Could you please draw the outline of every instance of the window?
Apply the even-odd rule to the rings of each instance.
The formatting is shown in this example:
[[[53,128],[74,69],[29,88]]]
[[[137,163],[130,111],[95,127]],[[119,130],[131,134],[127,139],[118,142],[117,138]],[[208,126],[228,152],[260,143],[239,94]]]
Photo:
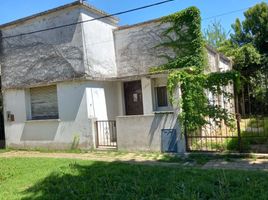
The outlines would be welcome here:
[[[163,87],[158,87],[156,88],[157,104],[158,107],[167,107],[168,105],[167,90],[166,86],[161,86]]]
[[[58,109],[57,94],[57,90],[56,86],[48,86],[44,87],[30,88],[31,112],[31,116],[32,120],[45,119],[57,119],[58,117]]]

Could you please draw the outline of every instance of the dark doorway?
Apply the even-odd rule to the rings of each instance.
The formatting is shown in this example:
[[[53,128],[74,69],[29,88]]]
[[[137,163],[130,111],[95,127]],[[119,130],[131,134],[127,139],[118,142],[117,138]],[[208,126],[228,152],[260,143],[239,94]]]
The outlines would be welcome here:
[[[143,109],[142,92],[141,81],[132,81],[130,82],[126,82],[124,83],[124,87],[125,103],[126,115],[142,115],[143,113]]]
[[[0,149],[3,148],[5,148],[5,139],[4,126],[4,122],[2,112],[2,108],[0,111]]]

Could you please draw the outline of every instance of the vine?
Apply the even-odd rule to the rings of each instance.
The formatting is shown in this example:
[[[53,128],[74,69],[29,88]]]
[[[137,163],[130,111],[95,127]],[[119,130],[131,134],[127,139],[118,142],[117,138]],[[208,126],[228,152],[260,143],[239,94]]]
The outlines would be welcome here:
[[[202,36],[200,12],[196,7],[192,7],[163,18],[161,23],[169,23],[170,25],[163,33],[163,40],[164,42],[158,45],[164,47],[173,49],[174,54],[173,56],[167,55],[160,55],[158,56],[166,58],[168,62],[160,67],[151,68],[152,73],[156,72],[167,71],[169,72],[168,79],[168,83],[167,87],[172,101],[175,103],[174,92],[178,86],[181,90],[181,100],[180,102],[182,110],[180,113],[179,118],[184,128],[188,131],[193,131],[209,123],[212,118],[214,122],[219,123],[223,120],[227,126],[232,126],[233,122],[233,115],[226,109],[218,105],[213,105],[210,103],[205,91],[209,91],[213,95],[222,95],[226,98],[230,99],[232,97],[232,93],[225,90],[224,86],[231,84],[239,85],[240,76],[238,72],[234,71],[220,72],[206,74],[205,71],[208,65],[205,47],[205,43]]]

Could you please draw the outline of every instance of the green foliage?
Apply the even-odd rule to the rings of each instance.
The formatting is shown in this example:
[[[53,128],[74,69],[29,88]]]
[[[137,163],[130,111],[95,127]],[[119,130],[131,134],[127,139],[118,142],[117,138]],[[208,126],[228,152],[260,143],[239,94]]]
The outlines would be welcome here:
[[[230,35],[231,39],[223,44],[219,49],[222,52],[228,56],[232,56],[234,63],[234,68],[238,70],[248,79],[251,77],[256,75],[255,72],[263,70],[268,68],[268,61],[267,57],[268,51],[268,14],[268,4],[263,2],[264,3],[257,4],[248,10],[244,13],[245,19],[241,22],[238,18],[232,26],[234,33]]]
[[[241,47],[231,43],[230,41],[226,41],[222,46],[218,48],[218,50],[226,55],[226,56],[231,57],[234,63],[234,69],[240,71],[244,76],[248,75],[245,73],[251,73],[256,70],[261,61],[261,56],[254,46],[251,44],[246,44]]]
[[[157,46],[171,48],[175,54],[175,56],[165,55],[159,55],[166,58],[167,58],[168,62],[159,68],[152,69],[152,71],[157,71],[161,70],[174,69],[195,66],[199,68],[203,68],[206,61],[204,55],[204,42],[202,37],[201,28],[201,23],[200,12],[196,7],[192,7],[176,13],[163,18],[161,23],[168,23],[173,24],[164,31],[162,37],[165,41]]]
[[[78,149],[79,144],[80,140],[80,135],[78,134],[74,134],[73,139],[73,141],[71,147],[72,150]]]
[[[234,29],[234,34],[231,34],[231,38],[232,42],[240,46],[241,46],[248,43],[252,43],[257,49],[260,53],[263,53],[268,54],[268,25],[267,27],[268,21],[268,4],[264,2],[261,3],[256,5],[249,9],[244,13],[245,19],[244,21],[240,22],[238,18],[235,23],[235,24],[232,25],[233,31]]]
[[[187,9],[164,18],[162,22],[171,24],[168,29],[162,34],[164,42],[158,45],[170,48],[174,51],[175,56],[171,57],[168,55],[159,55],[168,59],[168,62],[160,67],[150,70],[153,72],[160,72],[163,70],[169,70],[168,83],[168,90],[173,103],[178,103],[178,99],[174,99],[173,95],[174,91],[177,87],[180,87],[182,93],[180,102],[182,109],[179,116],[181,124],[189,131],[193,131],[211,122],[208,118],[210,118],[217,122],[224,120],[227,125],[231,125],[233,121],[231,116],[226,109],[224,109],[216,105],[211,105],[205,91],[206,90],[210,91],[213,95],[223,95],[226,97],[230,98],[231,94],[227,93],[222,86],[228,85],[233,82],[238,84],[239,74],[234,71],[223,73],[215,73],[205,74],[204,72],[207,65],[207,57],[205,49],[205,43],[202,36],[201,29],[200,11],[195,7],[191,7]]]
[[[183,200],[204,199],[234,199],[238,200],[251,199],[267,199],[268,193],[268,173],[263,171],[239,170],[230,170],[200,169],[189,166],[185,167],[178,167],[166,164],[165,167],[139,165],[115,162],[98,162],[75,159],[24,158],[0,158],[0,198],[6,200],[22,199],[26,200],[73,199],[107,199],[111,200],[130,199],[179,199]],[[188,158],[202,164],[214,158],[207,156],[190,154]]]
[[[263,68],[267,68],[268,64],[267,54],[268,54],[268,17],[268,4],[263,2],[264,3],[257,4],[251,8],[247,10],[244,14],[245,20],[241,22],[238,18],[232,26],[234,33],[230,34],[231,38],[227,41],[221,44],[218,50],[228,56],[233,58],[234,64],[234,68],[242,73],[246,77],[253,74],[253,72],[257,71]]]
[[[208,26],[208,28],[204,30],[204,37],[207,43],[208,44],[213,47],[216,48],[220,47],[222,43],[226,41],[228,33],[225,31],[220,22],[215,20],[212,24]]]
[[[223,73],[218,72],[214,73],[207,74],[201,73],[191,73],[187,70],[179,70],[170,72],[168,79],[168,89],[172,98],[173,92],[179,84],[180,85],[182,94],[181,101],[181,106],[183,111],[180,116],[181,120],[187,125],[187,131],[193,131],[209,123],[208,117],[218,123],[222,120],[229,126],[233,126],[233,116],[227,110],[216,105],[211,105],[205,92],[205,90],[210,91],[214,95],[222,95],[227,98],[232,98],[232,93],[227,92],[222,86],[225,86],[234,82],[238,87],[240,84],[240,74],[235,71],[230,71]],[[177,101],[173,99],[173,102]]]
[[[263,2],[264,3],[257,4],[248,10],[244,13],[245,19],[241,22],[238,18],[232,26],[234,33],[230,35],[232,37],[228,41],[223,44],[218,50],[228,56],[231,56],[234,62],[234,69],[238,70],[244,78],[245,82],[244,86],[244,90],[248,92],[251,98],[251,104],[254,105],[261,104],[263,108],[264,112],[267,112],[268,106],[267,73],[268,75],[268,25],[268,4]],[[243,92],[239,94],[241,97]]]

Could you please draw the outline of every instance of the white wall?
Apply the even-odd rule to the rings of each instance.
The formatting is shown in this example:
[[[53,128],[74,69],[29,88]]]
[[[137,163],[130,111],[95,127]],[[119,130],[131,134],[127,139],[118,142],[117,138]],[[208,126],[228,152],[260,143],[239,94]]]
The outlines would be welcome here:
[[[227,71],[232,69],[232,67],[229,61],[225,59],[221,58],[219,60],[219,70],[222,72]]]
[[[83,61],[84,55],[83,48],[81,23],[77,25],[69,26],[64,28],[51,30],[18,37],[3,39],[2,63],[2,84],[4,88],[20,88],[38,84],[72,79],[76,77],[82,77],[85,73],[85,69]],[[75,23],[81,20],[80,8],[70,8],[61,11],[42,16],[11,26],[1,29],[1,31],[4,37],[34,31],[65,24]]]
[[[3,94],[4,98],[4,106],[6,142],[8,147],[22,148],[35,147],[41,148],[39,147],[58,149],[70,149],[75,138],[79,138],[79,148],[90,148],[94,146],[94,134],[92,130],[94,129],[94,118],[100,116],[89,115],[88,112],[91,100],[88,95],[87,91],[92,90],[99,90],[105,92],[105,96],[100,96],[100,99],[94,99],[98,102],[105,102],[106,108],[101,107],[101,109],[105,109],[107,113],[107,118],[115,120],[116,116],[122,115],[122,107],[119,106],[119,102],[121,102],[119,94],[120,83],[116,82],[101,82],[86,81],[82,82],[67,82],[57,84],[58,105],[59,113],[59,120],[27,120],[28,105],[27,90],[19,89],[11,89],[5,90]],[[15,117],[15,122],[7,122],[6,111],[10,111]],[[100,104],[98,103],[93,104],[94,109],[99,109]]]
[[[168,61],[164,58],[159,56],[167,54],[171,56],[175,54],[172,49],[163,47],[156,47],[162,40],[162,33],[170,25],[167,23],[160,24],[162,23],[158,21],[154,21],[156,22],[147,23],[126,28],[120,28],[114,31],[114,37],[115,47],[117,66],[118,76],[125,76],[145,74],[148,73],[150,68],[158,66],[163,64]]]
[[[180,130],[177,120],[177,114],[161,114],[140,115],[134,116],[123,116],[117,117],[116,121],[117,125],[117,136],[118,148],[119,150],[134,151],[156,151],[160,152],[161,150],[161,135],[163,129],[175,129],[177,137],[177,152],[185,152],[185,139],[183,135]]]
[[[117,72],[116,68],[114,47],[113,30],[117,26],[108,19],[103,19],[65,27],[12,38],[3,39],[2,72],[3,76],[2,80],[4,88],[18,88],[27,87],[39,84],[44,84],[66,80],[83,79],[87,76],[92,77],[115,77]],[[3,36],[10,36],[49,28],[62,25],[84,21],[100,17],[100,15],[82,6],[75,6],[37,17],[18,24],[1,29]]]
[[[114,45],[113,30],[117,27],[109,23],[105,18],[101,20],[97,20],[82,24],[83,30],[83,36],[84,50],[85,54],[84,61],[86,72],[90,75],[96,77],[101,77],[105,76],[111,77],[115,77],[117,73],[116,69],[115,56]],[[83,21],[90,20],[97,17],[99,17],[91,13],[87,10],[83,9],[81,11],[81,16]]]
[[[142,78],[141,79],[142,90],[143,106],[143,110],[144,114],[152,114],[153,112],[153,104],[152,87],[152,80],[149,78],[144,77]]]

